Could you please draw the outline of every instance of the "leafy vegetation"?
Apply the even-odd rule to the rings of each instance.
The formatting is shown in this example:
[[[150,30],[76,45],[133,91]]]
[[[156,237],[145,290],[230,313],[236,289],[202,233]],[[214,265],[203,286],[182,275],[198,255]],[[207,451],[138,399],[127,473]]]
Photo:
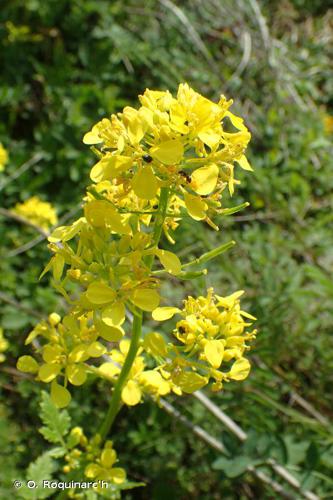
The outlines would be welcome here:
[[[94,158],[87,155],[81,137],[97,120],[132,103],[146,87],[175,90],[179,82],[185,81],[214,100],[222,93],[236,98],[233,108],[243,116],[252,133],[250,160],[256,171],[245,178],[229,206],[251,201],[248,210],[220,218],[220,232],[184,222],[177,237],[176,250],[184,249],[189,260],[233,239],[238,245],[206,264],[211,273],[175,289],[175,282],[165,286],[165,293],[180,303],[186,293],[202,292],[202,286],[212,286],[223,296],[233,287],[246,290],[246,309],[258,318],[259,334],[251,357],[253,368],[248,380],[214,397],[214,402],[249,435],[242,443],[193,396],[173,403],[188,419],[222,442],[226,450],[224,454],[208,446],[173,416],[151,402],[143,403],[137,410],[125,410],[115,424],[113,440],[122,465],[129,471],[130,480],[147,485],[124,493],[124,498],[182,498],[219,499],[272,498],[277,493],[248,469],[253,466],[281,484],[290,495],[296,495],[289,483],[283,480],[268,462],[272,458],[299,479],[301,491],[311,490],[321,498],[331,498],[333,490],[332,399],[332,279],[332,138],[332,13],[327,2],[258,0],[244,1],[134,1],[4,0],[0,15],[2,74],[0,82],[0,141],[10,156],[0,176],[1,202],[1,323],[8,344],[0,370],[1,392],[0,430],[4,468],[0,472],[2,497],[11,496],[13,479],[62,479],[61,460],[52,451],[68,430],[66,412],[56,413],[38,385],[15,370],[17,356],[27,353],[24,342],[27,332],[53,309],[62,314],[66,306],[55,294],[46,277],[37,280],[50,255],[43,235],[10,214],[15,205],[35,195],[56,207],[59,220],[74,220]],[[92,428],[106,409],[107,386],[101,382],[78,390],[71,404],[72,424]],[[42,421],[37,417],[42,399]],[[20,166],[33,159],[26,169]],[[34,498],[23,493],[21,498]]]

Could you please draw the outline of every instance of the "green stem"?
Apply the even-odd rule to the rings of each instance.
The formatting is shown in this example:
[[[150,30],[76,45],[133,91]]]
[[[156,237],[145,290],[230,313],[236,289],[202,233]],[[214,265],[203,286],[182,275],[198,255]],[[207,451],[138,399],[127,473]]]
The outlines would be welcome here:
[[[133,319],[131,343],[124,363],[118,379],[114,387],[108,410],[104,420],[100,428],[99,433],[104,441],[109,432],[121,406],[121,393],[130,372],[138,351],[141,334],[142,323],[143,315],[142,311],[135,309]],[[162,233],[163,225],[166,216],[168,203],[168,196],[169,192],[167,188],[162,188],[160,193],[159,206],[154,225],[152,241],[153,245],[157,247]],[[153,263],[154,255],[149,255],[146,259],[146,265],[150,271]]]
[[[156,246],[158,245],[162,232],[163,226],[167,211],[169,190],[166,188],[161,188],[159,203],[158,213],[156,217],[154,227],[152,241],[153,245]],[[147,267],[151,270],[152,265],[154,257],[153,253],[147,257],[146,261]]]
[[[105,419],[100,428],[99,433],[104,441],[109,431],[120,408],[121,394],[123,388],[131,369],[137,353],[141,334],[142,320],[142,311],[138,310],[133,318],[132,335],[130,346],[120,374],[113,391],[108,410]]]

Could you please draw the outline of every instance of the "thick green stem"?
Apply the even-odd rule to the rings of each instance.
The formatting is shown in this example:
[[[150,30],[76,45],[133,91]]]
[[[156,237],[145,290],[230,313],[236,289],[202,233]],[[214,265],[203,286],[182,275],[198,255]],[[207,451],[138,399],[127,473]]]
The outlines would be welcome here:
[[[104,422],[103,422],[99,432],[103,440],[105,439],[109,431],[120,408],[121,394],[123,388],[131,369],[137,353],[141,334],[142,320],[142,311],[138,310],[133,318],[132,336],[130,346],[120,374],[113,391],[108,410]]]
[[[133,320],[131,343],[124,363],[118,379],[114,387],[108,410],[105,419],[100,428],[99,433],[104,441],[110,430],[115,418],[119,411],[121,406],[121,393],[132,367],[138,350],[140,341],[143,315],[142,311],[135,309]],[[162,233],[163,225],[167,211],[168,201],[168,188],[162,188],[160,194],[158,214],[156,216],[153,232],[152,242],[154,246],[158,245]],[[149,255],[145,263],[150,271],[153,263],[154,255]]]

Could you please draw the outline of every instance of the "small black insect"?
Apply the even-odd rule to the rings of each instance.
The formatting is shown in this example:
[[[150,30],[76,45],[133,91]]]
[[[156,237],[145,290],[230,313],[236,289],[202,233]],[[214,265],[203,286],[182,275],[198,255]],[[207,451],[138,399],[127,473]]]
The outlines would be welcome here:
[[[183,170],[180,170],[179,173],[181,176],[185,178],[188,183],[191,183],[191,176]]]
[[[153,160],[153,159],[150,155],[146,154],[144,155],[142,156],[144,157],[142,157],[145,162],[147,163],[151,163]]]
[[[185,329],[183,326],[182,326],[178,327],[178,329],[179,333],[184,334],[186,330]]]

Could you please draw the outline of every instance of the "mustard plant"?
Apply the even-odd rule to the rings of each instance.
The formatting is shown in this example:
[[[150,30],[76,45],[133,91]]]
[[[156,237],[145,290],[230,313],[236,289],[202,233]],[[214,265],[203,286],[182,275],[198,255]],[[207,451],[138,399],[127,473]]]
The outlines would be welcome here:
[[[146,90],[139,98],[141,105],[138,110],[131,107],[98,122],[82,139],[99,158],[90,173],[91,182],[83,200],[83,216],[69,225],[56,228],[49,237],[49,247],[53,255],[42,274],[51,272],[53,285],[68,303],[68,311],[62,319],[56,312],[36,326],[26,339],[26,344],[35,343],[36,356],[25,355],[18,359],[18,369],[35,375],[37,380],[50,385],[51,398],[58,408],[68,407],[74,387],[83,385],[90,375],[106,380],[110,387],[110,402],[103,422],[89,440],[81,428],[74,428],[71,433],[73,443],[63,471],[67,473],[83,469],[87,478],[104,479],[118,486],[126,480],[125,470],[115,466],[117,455],[109,438],[113,423],[122,405],[135,406],[147,396],[155,400],[172,393],[182,397],[208,385],[212,391],[220,391],[229,380],[241,381],[247,377],[251,366],[245,355],[256,332],[250,329],[254,317],[242,310],[240,303],[241,290],[223,298],[211,288],[199,297],[187,297],[181,306],[167,303],[160,295],[160,284],[171,274],[179,280],[193,279],[208,271],[195,268],[231,248],[234,242],[228,242],[192,261],[183,263],[175,253],[161,247],[162,235],[173,245],[183,217],[190,217],[197,222],[201,221],[218,231],[214,216],[221,214],[231,214],[248,204],[225,209],[222,198],[232,194],[239,182],[234,175],[236,165],[247,171],[253,170],[244,154],[250,139],[250,134],[242,119],[230,111],[231,102],[223,96],[215,103],[198,94],[186,84],[180,84],[176,98],[170,92]],[[173,319],[169,337],[156,330],[142,335],[143,319],[149,315],[158,323]],[[77,285],[75,293],[69,293],[73,288],[73,283]]]

